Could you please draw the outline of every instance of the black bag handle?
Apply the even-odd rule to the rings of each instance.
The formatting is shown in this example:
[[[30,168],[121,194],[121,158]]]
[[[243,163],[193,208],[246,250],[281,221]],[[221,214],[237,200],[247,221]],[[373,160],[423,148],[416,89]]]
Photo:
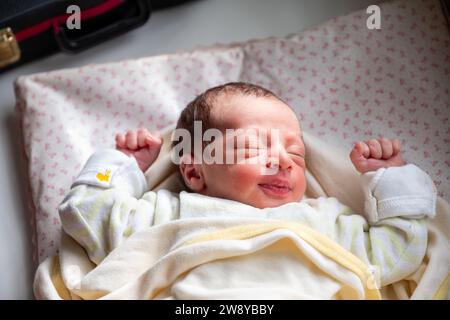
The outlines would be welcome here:
[[[72,39],[68,36],[64,25],[59,26],[59,32],[55,33],[55,37],[61,51],[69,53],[77,53],[94,46],[101,42],[105,41],[118,35],[122,34],[143,24],[147,21],[151,14],[151,8],[150,1],[146,0],[130,0],[131,3],[135,2],[137,7],[137,13],[135,16],[123,19],[118,21],[103,28],[81,37],[74,39]]]

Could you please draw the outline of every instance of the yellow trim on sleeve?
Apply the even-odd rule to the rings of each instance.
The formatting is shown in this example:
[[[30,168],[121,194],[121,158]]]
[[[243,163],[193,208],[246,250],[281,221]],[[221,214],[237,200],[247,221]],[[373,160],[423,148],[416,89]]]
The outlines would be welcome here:
[[[381,295],[378,289],[373,275],[364,262],[332,240],[316,231],[306,226],[297,223],[283,222],[268,223],[244,225],[235,227],[227,228],[223,230],[215,231],[197,236],[183,244],[188,245],[215,240],[242,240],[247,239],[279,229],[287,229],[295,233],[318,251],[341,265],[357,275],[365,287],[365,292],[367,299],[381,299]]]

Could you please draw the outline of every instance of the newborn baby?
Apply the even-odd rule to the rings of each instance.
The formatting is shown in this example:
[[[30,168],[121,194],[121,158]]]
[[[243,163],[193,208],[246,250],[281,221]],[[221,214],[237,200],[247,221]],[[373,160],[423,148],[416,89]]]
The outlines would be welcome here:
[[[350,251],[376,271],[382,286],[403,279],[418,268],[424,256],[427,244],[427,231],[423,219],[435,214],[436,195],[433,183],[427,174],[413,164],[405,165],[401,155],[399,141],[381,138],[356,143],[350,153],[350,158],[357,171],[361,173],[361,182],[366,193],[365,216],[356,214],[333,198],[304,199],[306,184],[305,171],[305,147],[299,122],[291,108],[273,93],[261,87],[246,83],[229,83],[206,91],[190,103],[182,112],[177,124],[177,129],[185,129],[194,137],[194,121],[201,121],[203,131],[214,127],[221,133],[211,142],[201,142],[201,152],[211,144],[224,147],[223,159],[229,152],[236,151],[246,160],[256,157],[261,161],[237,161],[230,163],[207,163],[201,159],[203,153],[180,151],[179,171],[189,192],[173,193],[166,190],[149,191],[143,174],[157,158],[162,144],[161,136],[142,129],[116,135],[116,150],[101,150],[92,155],[59,208],[64,230],[83,246],[94,263],[99,264],[106,255],[132,234],[144,228],[177,219],[217,216],[229,217],[240,216],[286,220],[302,223],[319,231]],[[227,129],[251,129],[255,132],[269,132],[275,128],[278,136],[266,144],[249,135],[244,136],[244,144],[229,148],[228,142],[236,140],[239,134],[226,135]],[[269,174],[263,169],[274,169]],[[195,141],[190,141],[193,151]],[[173,141],[174,149],[178,141]]]

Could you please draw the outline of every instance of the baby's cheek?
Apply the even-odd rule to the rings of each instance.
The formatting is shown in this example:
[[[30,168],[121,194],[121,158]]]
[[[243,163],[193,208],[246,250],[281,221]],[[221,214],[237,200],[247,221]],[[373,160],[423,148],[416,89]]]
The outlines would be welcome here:
[[[260,170],[260,166],[256,165],[244,164],[237,164],[229,167],[229,172],[228,172],[235,182],[235,188],[241,189],[249,186],[253,186],[257,184],[261,175]]]
[[[300,169],[295,173],[295,177],[294,178],[296,182],[296,193],[298,193],[298,195],[302,196],[306,190],[306,177],[303,169]]]

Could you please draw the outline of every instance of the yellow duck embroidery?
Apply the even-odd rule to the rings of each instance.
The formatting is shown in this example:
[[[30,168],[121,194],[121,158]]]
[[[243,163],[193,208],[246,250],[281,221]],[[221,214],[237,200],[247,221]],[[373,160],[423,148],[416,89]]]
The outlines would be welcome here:
[[[100,172],[98,174],[97,172],[96,178],[100,181],[104,181],[108,182],[110,177],[110,174],[111,170],[107,169],[104,174]]]

